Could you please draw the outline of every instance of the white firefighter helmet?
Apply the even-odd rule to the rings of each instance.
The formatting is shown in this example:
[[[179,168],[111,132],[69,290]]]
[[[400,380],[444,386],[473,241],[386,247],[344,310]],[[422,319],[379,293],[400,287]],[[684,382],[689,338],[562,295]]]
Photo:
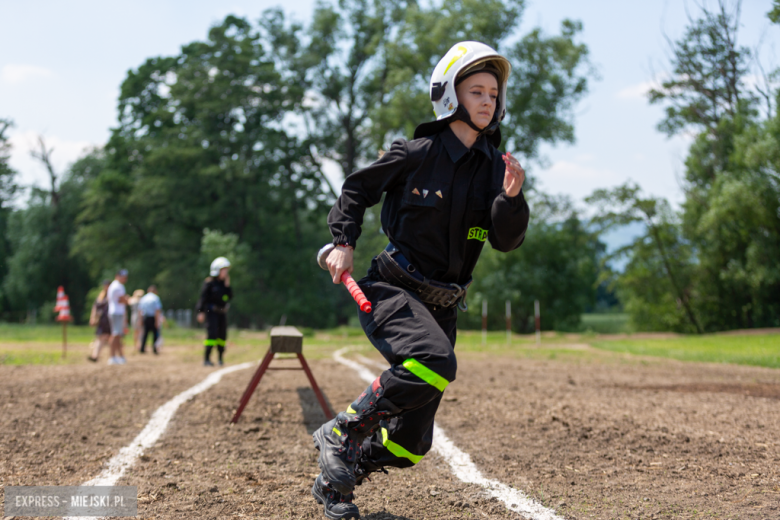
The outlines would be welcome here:
[[[454,116],[458,119],[462,119],[478,131],[492,134],[506,115],[506,96],[507,84],[511,69],[509,61],[488,45],[473,41],[464,41],[454,45],[436,65],[430,81],[430,95],[436,120],[440,122]],[[498,101],[492,124],[484,129],[478,129],[471,122],[468,114],[463,107],[458,111],[459,105],[456,93],[456,83],[470,75],[481,71],[490,72],[496,76],[499,90]],[[414,138],[436,132],[442,124],[427,123],[419,126]]]
[[[227,258],[223,257],[219,257],[212,261],[210,268],[210,276],[217,276],[222,268],[226,268],[231,266],[230,262]]]
[[[458,106],[458,102],[455,90],[456,80],[477,72],[487,67],[493,69],[498,75],[497,79],[499,91],[497,114],[496,119],[500,122],[506,114],[506,88],[511,69],[509,61],[488,45],[478,42],[466,41],[455,44],[438,63],[434,70],[430,82],[430,92],[435,116],[439,121],[454,114]]]

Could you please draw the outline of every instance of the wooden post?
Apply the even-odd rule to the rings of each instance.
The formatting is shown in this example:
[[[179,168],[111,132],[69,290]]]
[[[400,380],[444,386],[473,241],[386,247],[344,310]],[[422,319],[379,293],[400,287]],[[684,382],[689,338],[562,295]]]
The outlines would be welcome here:
[[[541,345],[541,339],[540,316],[540,305],[538,300],[535,300],[534,304],[535,318],[536,340],[537,345]]]
[[[506,300],[506,322],[507,344],[511,346],[511,302],[508,300]]]
[[[62,358],[66,358],[67,340],[67,321],[63,321],[62,323],[63,329],[63,339],[62,354]]]
[[[482,305],[482,345],[486,345],[487,341],[487,312],[488,304],[485,298]]]

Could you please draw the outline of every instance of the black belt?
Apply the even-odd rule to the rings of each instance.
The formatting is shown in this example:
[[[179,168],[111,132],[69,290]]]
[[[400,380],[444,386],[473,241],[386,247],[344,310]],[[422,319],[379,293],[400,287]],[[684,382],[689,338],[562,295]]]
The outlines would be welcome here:
[[[417,294],[424,303],[447,308],[457,306],[463,312],[467,311],[466,297],[468,288],[472,282],[472,279],[462,286],[454,283],[447,284],[426,278],[420,274],[395,246],[390,244],[376,257],[379,274],[388,282]]]

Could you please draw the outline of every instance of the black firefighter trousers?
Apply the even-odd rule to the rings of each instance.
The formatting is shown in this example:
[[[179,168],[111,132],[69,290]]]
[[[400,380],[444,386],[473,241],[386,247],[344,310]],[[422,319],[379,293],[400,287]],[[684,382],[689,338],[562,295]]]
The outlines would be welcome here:
[[[217,346],[218,356],[221,363],[226,346],[227,330],[227,315],[223,312],[216,312],[210,310],[206,312],[207,333],[207,337],[204,343],[205,351],[204,356],[205,362],[210,362],[210,355],[213,348]]]
[[[423,303],[416,295],[382,280],[374,268],[358,283],[372,304],[373,311],[367,314],[359,311],[360,322],[369,340],[392,366],[379,376],[384,398],[403,410],[401,414],[382,422],[380,429],[364,441],[360,462],[369,471],[384,467],[409,467],[419,462],[432,446],[434,418],[447,384],[455,380],[457,365],[455,350],[457,309],[437,307]]]

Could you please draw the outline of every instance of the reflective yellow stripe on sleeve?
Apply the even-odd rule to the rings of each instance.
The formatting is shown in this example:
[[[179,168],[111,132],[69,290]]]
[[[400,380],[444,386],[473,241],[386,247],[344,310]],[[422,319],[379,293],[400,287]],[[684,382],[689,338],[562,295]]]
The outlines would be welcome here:
[[[411,358],[404,361],[402,366],[424,381],[433,386],[442,392],[445,390],[449,383],[448,381],[423,365],[414,359]]]
[[[396,457],[409,459],[413,464],[417,464],[425,456],[421,455],[415,455],[389,439],[388,435],[388,431],[386,428],[382,428],[382,432],[383,446],[387,448]]]

